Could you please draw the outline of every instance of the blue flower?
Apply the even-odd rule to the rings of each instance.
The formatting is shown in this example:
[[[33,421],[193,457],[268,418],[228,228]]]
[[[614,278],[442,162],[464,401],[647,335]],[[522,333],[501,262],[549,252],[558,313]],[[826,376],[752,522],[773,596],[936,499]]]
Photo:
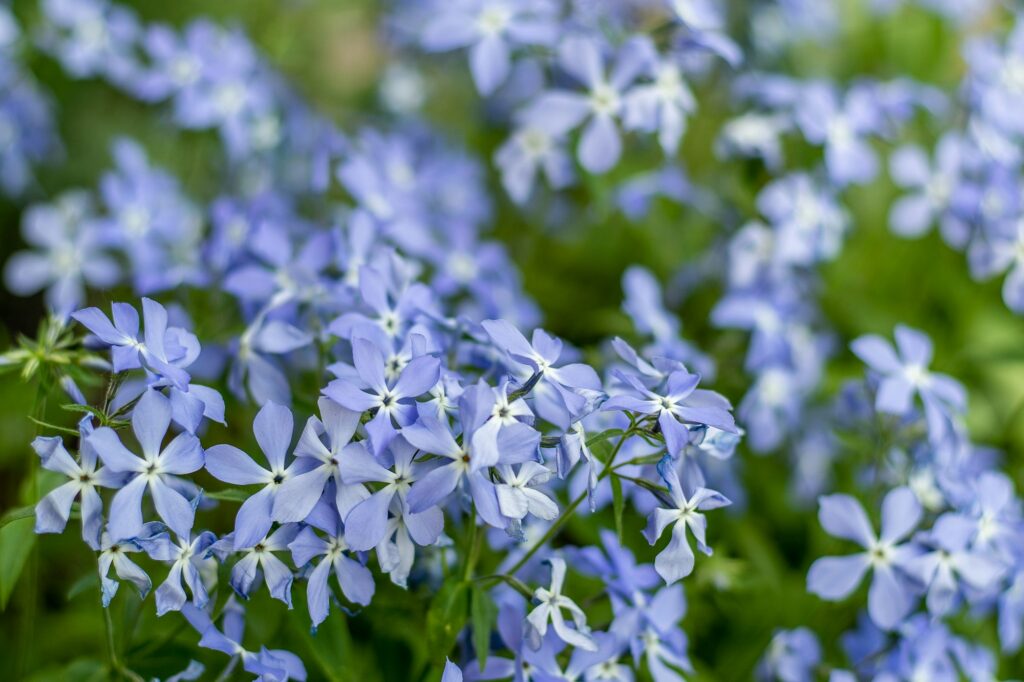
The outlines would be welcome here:
[[[397,433],[394,421],[405,422],[416,398],[422,395],[435,386],[440,376],[440,364],[437,358],[425,355],[412,359],[393,382],[388,382],[385,375],[386,365],[380,349],[371,341],[365,338],[355,338],[352,342],[354,365],[358,376],[356,380],[345,378],[334,380],[324,389],[324,394],[344,407],[359,413],[375,409],[374,417],[365,425],[374,454],[382,453]]]
[[[81,442],[79,461],[75,461],[64,447],[62,437],[38,437],[32,441],[32,448],[40,458],[42,468],[66,475],[70,480],[51,491],[37,503],[35,510],[35,533],[62,533],[66,525],[75,499],[80,498],[80,502],[83,540],[93,549],[99,549],[103,520],[103,504],[96,487],[120,488],[124,476],[102,466],[97,469],[97,453],[87,437],[93,430],[91,416],[85,416],[79,424]]]
[[[267,535],[273,522],[272,513],[276,496],[284,483],[293,477],[306,472],[312,468],[309,458],[296,458],[289,466],[285,467],[285,459],[290,446],[293,428],[293,416],[287,408],[268,401],[258,413],[253,423],[253,429],[256,439],[270,466],[269,470],[261,466],[245,453],[232,445],[217,445],[207,449],[205,467],[216,479],[235,485],[265,484],[263,489],[250,497],[240,507],[235,519],[234,550],[251,547]]]
[[[555,367],[563,351],[562,341],[539,329],[534,330],[531,343],[509,322],[502,320],[485,320],[481,324],[494,345],[505,353],[513,366],[527,368],[537,376],[532,392],[539,416],[563,429],[589,412],[594,404],[603,397],[600,380],[593,368],[581,363],[573,363]]]
[[[198,534],[193,539],[189,528],[184,535],[179,535],[175,542],[166,532],[136,540],[151,558],[161,561],[172,562],[167,578],[157,589],[155,596],[158,617],[170,611],[179,611],[186,602],[187,596],[182,585],[182,578],[192,594],[192,603],[199,608],[203,608],[209,599],[201,571],[203,564],[215,561],[209,557],[207,551],[216,540],[214,534],[208,531]]]
[[[876,535],[860,503],[850,496],[841,494],[822,496],[819,500],[819,519],[824,529],[831,535],[852,541],[864,548],[865,552],[843,557],[827,557],[819,559],[812,564],[807,577],[808,590],[826,600],[836,601],[844,599],[859,585],[868,569],[873,569],[873,577],[868,598],[868,611],[875,624],[886,630],[896,627],[912,609],[914,593],[903,574],[915,552],[912,546],[896,544],[908,535],[920,522],[922,514],[921,506],[910,489],[901,486],[889,492],[882,502],[882,531],[880,537]]]
[[[88,195],[83,192],[67,192],[52,203],[33,206],[26,211],[22,223],[22,234],[26,242],[39,250],[17,252],[7,263],[4,270],[5,285],[15,294],[27,296],[46,288],[46,303],[61,317],[65,317],[82,304],[85,284],[100,289],[106,289],[116,283],[120,275],[120,268],[103,246],[101,238],[90,222],[91,207]]]
[[[874,405],[879,412],[906,417],[912,409],[914,395],[919,396],[923,404],[930,438],[936,443],[950,432],[952,420],[966,411],[966,397],[963,387],[949,376],[932,372],[928,368],[933,356],[933,347],[930,339],[922,332],[899,324],[895,330],[896,347],[877,335],[865,335],[851,342],[851,350],[880,377]]]
[[[99,576],[101,584],[101,596],[103,608],[107,607],[119,588],[119,582],[109,577],[109,572],[112,567],[117,578],[131,582],[137,589],[141,599],[145,598],[153,584],[145,571],[127,557],[128,553],[143,551],[137,540],[113,540],[108,531],[104,531],[101,536],[98,563]],[[160,532],[160,524],[154,522],[146,526],[138,535],[147,537]]]
[[[778,630],[773,636],[766,653],[759,667],[766,678],[776,679],[780,682],[811,682],[816,679],[815,670],[821,663],[822,655],[821,646],[815,634],[805,626],[789,630]]]
[[[327,580],[333,571],[344,596],[351,602],[365,606],[372,600],[375,589],[372,573],[362,563],[351,555],[344,534],[344,526],[338,521],[338,514],[331,504],[323,503],[308,521],[311,525],[303,528],[289,546],[296,566],[303,567],[317,557],[324,557],[308,575],[307,594],[307,605],[314,629],[327,617],[332,594]],[[324,540],[315,532],[314,527],[324,532],[328,536]]]
[[[307,675],[303,662],[295,655],[285,650],[269,650],[262,647],[259,652],[253,652],[246,649],[241,645],[245,624],[245,613],[243,607],[232,597],[223,607],[222,630],[217,628],[212,619],[205,609],[188,604],[184,604],[181,610],[187,621],[201,636],[199,646],[221,652],[233,658],[240,657],[244,671],[260,676],[259,680],[267,682],[286,682],[292,679],[305,682]]]
[[[603,46],[590,36],[573,36],[563,40],[558,49],[558,64],[588,90],[584,93],[565,90],[552,90],[543,93],[529,105],[523,115],[524,122],[554,136],[560,136],[588,121],[583,131],[577,153],[581,166],[593,173],[605,173],[617,164],[623,146],[615,121],[623,115],[624,97],[629,86],[642,71],[649,53],[645,44],[639,41],[628,42],[620,51],[610,74],[606,72]]]
[[[91,307],[74,312],[71,316],[85,326],[105,344],[112,346],[113,369],[116,373],[143,367],[169,380],[179,389],[187,390],[190,375],[169,361],[165,346],[168,319],[167,312],[159,303],[147,298],[142,298],[144,325],[144,338],[139,340],[139,316],[135,308],[125,303],[112,303],[113,324],[99,308]]]
[[[272,520],[282,523],[304,521],[320,500],[329,482],[334,480],[337,509],[344,517],[355,504],[365,498],[367,491],[360,485],[347,485],[342,480],[339,468],[340,461],[351,454],[366,451],[362,442],[350,442],[359,424],[360,413],[349,410],[326,398],[321,398],[318,402],[321,418],[309,417],[295,449],[296,462],[307,460],[300,465],[306,471],[287,477],[280,485],[274,497],[271,515]]]
[[[551,567],[551,580],[549,588],[539,588],[534,592],[535,608],[527,615],[528,633],[527,637],[532,643],[534,649],[540,648],[541,639],[547,634],[549,623],[558,637],[564,642],[578,648],[588,651],[597,651],[598,647],[587,626],[585,614],[574,602],[562,593],[566,571],[566,562],[560,558],[554,557],[546,561]],[[563,615],[563,610],[569,613],[575,627],[570,629]]]
[[[457,3],[440,3],[428,13],[429,18],[422,30],[422,45],[430,51],[445,51],[468,46],[472,76],[478,90],[482,95],[489,95],[506,81],[511,68],[511,46],[546,46],[555,42],[557,35],[557,6],[549,0],[532,0],[528,2],[511,2],[507,0],[470,0]]]
[[[937,616],[947,615],[955,607],[957,598],[966,588],[984,593],[996,592],[1007,567],[988,551],[971,546],[977,527],[975,521],[963,515],[950,512],[940,516],[930,531],[917,539],[925,545],[922,553],[907,562],[906,570],[918,578],[927,588],[926,603],[930,612]]]
[[[291,586],[294,578],[291,569],[273,553],[287,551],[289,543],[294,540],[300,529],[299,524],[284,524],[252,545],[241,549],[236,549],[236,542],[230,533],[211,546],[211,551],[223,561],[229,553],[236,552],[242,555],[232,568],[230,582],[233,589],[242,597],[249,598],[261,572],[268,589],[272,597],[281,601],[291,607]]]
[[[353,449],[340,459],[339,466],[341,477],[348,485],[367,483],[380,483],[384,485],[353,506],[344,519],[347,528],[346,541],[352,550],[365,551],[378,547],[400,529],[389,523],[389,510],[400,520],[405,534],[418,544],[425,546],[435,543],[443,528],[443,515],[438,507],[430,507],[419,513],[414,513],[409,510],[406,498],[411,486],[429,470],[429,466],[412,461],[417,450],[397,438],[385,454],[384,461],[391,460],[390,469],[384,466],[364,449]]]
[[[670,585],[687,576],[693,571],[695,558],[687,537],[687,527],[694,536],[698,548],[709,556],[712,550],[706,545],[706,520],[701,511],[716,509],[732,503],[717,491],[704,488],[696,488],[689,497],[684,492],[675,470],[667,459],[658,464],[658,470],[666,484],[675,507],[671,509],[656,508],[650,517],[644,536],[653,547],[669,525],[673,526],[671,541],[655,558],[655,569],[665,582]]]
[[[635,375],[615,370],[615,375],[626,384],[626,392],[613,396],[602,406],[603,410],[625,410],[655,416],[665,439],[668,453],[675,458],[686,445],[689,439],[687,423],[711,426],[730,432],[736,432],[736,425],[730,412],[731,406],[725,398],[715,392],[697,388],[701,376],[678,369],[669,375],[661,392],[656,392],[648,388]]]
[[[143,453],[141,458],[125,448],[115,431],[108,427],[101,427],[85,438],[110,471],[129,473],[130,479],[114,496],[109,512],[109,528],[112,537],[119,540],[136,537],[143,529],[142,497],[146,489],[150,491],[158,514],[178,536],[187,536],[193,525],[195,507],[173,485],[175,476],[192,473],[203,467],[204,460],[203,451],[196,436],[186,433],[179,434],[165,447],[160,447],[171,421],[171,407],[167,398],[153,390],[146,390],[132,412],[132,427]]]

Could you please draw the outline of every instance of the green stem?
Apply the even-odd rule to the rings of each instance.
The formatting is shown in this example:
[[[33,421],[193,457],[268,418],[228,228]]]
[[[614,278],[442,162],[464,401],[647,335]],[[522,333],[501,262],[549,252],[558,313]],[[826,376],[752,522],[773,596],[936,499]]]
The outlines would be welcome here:
[[[120,670],[120,665],[117,654],[114,634],[114,630],[109,607],[102,607],[107,646],[108,650],[108,657],[111,670],[116,671]]]

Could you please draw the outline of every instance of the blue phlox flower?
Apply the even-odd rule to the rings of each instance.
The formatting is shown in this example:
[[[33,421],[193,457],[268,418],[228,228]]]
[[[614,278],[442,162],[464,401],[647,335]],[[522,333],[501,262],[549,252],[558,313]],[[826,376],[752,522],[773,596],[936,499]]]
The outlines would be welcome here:
[[[70,480],[51,491],[37,503],[35,510],[35,533],[63,533],[70,515],[72,504],[78,498],[80,502],[83,540],[94,550],[100,547],[100,535],[103,525],[103,505],[97,487],[119,488],[125,476],[98,464],[96,451],[87,437],[93,430],[91,415],[83,418],[79,426],[81,443],[78,462],[70,455],[60,437],[38,437],[32,441],[32,448],[40,458],[40,465],[45,469],[63,474]]]
[[[258,652],[247,651],[241,643],[244,634],[245,622],[245,611],[239,603],[232,598],[224,605],[221,628],[217,627],[205,609],[185,603],[180,611],[189,623],[201,636],[199,646],[224,653],[233,659],[237,656],[246,672],[257,675],[260,682],[285,682],[292,680],[305,681],[307,676],[306,670],[300,659],[290,652],[282,650],[269,650],[263,648]]]
[[[293,432],[293,418],[289,409],[268,401],[259,411],[253,423],[253,430],[257,441],[266,458],[270,468],[264,468],[245,453],[232,445],[216,445],[206,450],[205,468],[217,479],[235,485],[247,485],[264,484],[263,488],[245,501],[236,513],[234,535],[234,550],[251,547],[267,535],[273,522],[272,512],[276,496],[285,482],[312,469],[313,464],[308,457],[297,457],[287,467],[285,463]]]
[[[188,598],[181,583],[183,578],[192,595],[192,603],[199,608],[203,608],[209,601],[207,589],[202,573],[205,563],[215,564],[215,560],[209,556],[208,550],[216,540],[216,536],[207,530],[192,537],[190,530],[184,535],[179,535],[175,541],[165,532],[149,537],[135,540],[152,559],[172,563],[166,579],[155,592],[157,615],[161,616],[170,611],[180,611]]]
[[[520,46],[550,46],[557,40],[557,5],[549,0],[529,0],[525,2],[511,2],[507,0],[468,0],[455,3],[438,3],[436,13],[432,13],[422,31],[421,43],[425,49],[432,51],[445,51],[461,48],[469,48],[469,58],[472,76],[478,91],[483,95],[489,95],[505,82],[511,70],[513,48]]]
[[[320,417],[309,417],[294,451],[296,460],[310,460],[311,464],[292,465],[306,470],[283,479],[274,496],[270,518],[280,523],[304,521],[321,499],[329,482],[333,480],[336,507],[343,517],[369,494],[361,484],[347,484],[342,480],[339,468],[340,461],[350,454],[364,452],[366,448],[361,441],[351,441],[359,425],[360,413],[344,408],[328,398],[321,398],[318,402]]]
[[[156,301],[143,297],[142,301],[144,326],[144,336],[140,340],[139,317],[135,308],[125,303],[112,303],[113,323],[99,308],[89,307],[75,312],[70,316],[86,327],[103,343],[112,347],[113,368],[116,373],[143,367],[169,380],[179,389],[186,390],[189,382],[189,374],[171,363],[168,359],[165,347],[168,317],[166,309]]]
[[[689,440],[688,424],[701,424],[736,433],[736,426],[730,411],[732,407],[724,397],[712,391],[697,388],[701,376],[678,370],[669,375],[664,389],[657,392],[647,388],[635,375],[617,370],[614,374],[625,384],[626,392],[614,395],[602,406],[602,410],[626,410],[656,417],[657,422],[664,436],[668,452],[673,457],[677,456]]]
[[[308,564],[317,557],[324,557],[308,575],[307,599],[309,613],[314,629],[328,616],[329,603],[333,597],[328,582],[332,569],[344,596],[351,602],[365,606],[369,604],[375,591],[374,579],[371,573],[357,555],[353,555],[345,540],[344,529],[332,504],[321,502],[322,513],[318,513],[309,521],[312,525],[304,527],[289,545],[295,565],[301,567]],[[317,534],[314,527],[326,533],[326,540]]]
[[[815,679],[815,671],[821,662],[822,656],[821,645],[813,632],[804,626],[790,630],[779,630],[774,634],[767,651],[759,666],[762,674],[767,679],[776,679],[782,682],[810,682]]]
[[[526,368],[539,377],[534,384],[533,395],[538,414],[544,419],[564,429],[590,411],[603,396],[600,380],[593,368],[582,363],[563,364],[560,368],[554,366],[562,355],[563,345],[561,341],[540,329],[534,330],[531,343],[511,324],[503,320],[487,320],[481,323],[493,344],[507,354],[513,365]]]
[[[586,122],[580,140],[577,153],[581,166],[593,173],[604,173],[616,165],[621,154],[622,144],[616,121],[624,114],[624,97],[629,87],[641,73],[649,56],[648,46],[641,41],[631,41],[622,47],[609,73],[606,68],[603,46],[595,38],[580,35],[565,38],[558,47],[558,62],[563,69],[587,89],[583,93],[566,90],[553,90],[542,93],[523,113],[523,122],[555,136],[563,135]]]
[[[990,553],[970,546],[977,528],[973,520],[965,516],[950,512],[939,517],[930,531],[917,539],[923,544],[922,553],[907,561],[906,570],[919,579],[927,588],[926,602],[930,612],[939,616],[949,613],[956,605],[965,588],[983,593],[990,593],[995,591],[1006,571],[1006,566]]]
[[[9,259],[4,268],[4,280],[7,287],[17,295],[28,296],[46,288],[47,305],[60,316],[66,316],[79,307],[83,301],[85,284],[98,289],[106,289],[116,283],[120,276],[120,268],[105,249],[101,239],[91,222],[91,199],[85,192],[71,191],[58,197],[55,202],[33,206],[26,211],[22,221],[22,236],[34,250],[18,252]]]
[[[813,562],[807,580],[808,590],[824,599],[835,601],[844,599],[859,585],[868,569],[873,569],[873,577],[868,597],[868,611],[875,624],[888,631],[895,627],[908,615],[913,605],[915,592],[905,576],[909,563],[917,552],[911,545],[897,543],[910,534],[922,519],[922,508],[910,488],[900,487],[889,492],[882,502],[882,531],[880,537],[876,535],[860,503],[850,496],[841,494],[822,496],[819,500],[819,519],[824,529],[831,535],[858,543],[866,552],[842,557],[825,557]]]
[[[707,555],[711,555],[711,549],[705,544],[706,517],[700,512],[727,506],[732,502],[716,491],[698,487],[688,497],[684,492],[677,473],[667,459],[658,464],[658,471],[668,487],[670,497],[676,508],[656,508],[650,517],[648,525],[644,532],[647,540],[653,547],[669,525],[673,526],[671,541],[655,558],[655,569],[665,582],[670,585],[690,574],[694,568],[695,558],[687,537],[687,527],[694,536],[698,549]]]
[[[930,339],[922,332],[899,324],[895,330],[896,348],[877,335],[862,336],[852,342],[850,349],[880,377],[874,405],[879,412],[905,417],[912,408],[914,395],[919,396],[923,404],[930,437],[934,443],[946,436],[951,430],[951,421],[966,411],[966,395],[962,385],[947,375],[931,372],[928,368],[933,356],[933,347]]]
[[[189,433],[180,433],[165,447],[161,446],[171,421],[171,408],[169,400],[155,390],[147,390],[138,401],[132,413],[132,428],[142,450],[142,457],[135,455],[124,446],[116,432],[109,427],[99,427],[85,438],[107,468],[114,472],[125,473],[129,480],[115,495],[109,510],[111,536],[121,539],[136,537],[143,529],[142,498],[145,491],[149,490],[158,514],[178,536],[187,536],[193,524],[195,499],[192,503],[169,484],[174,477],[195,472],[204,466],[204,454],[197,438]]]
[[[127,554],[143,551],[137,539],[112,539],[108,531],[103,531],[100,540],[98,564],[102,604],[105,609],[115,595],[119,587],[119,581],[108,577],[112,567],[118,579],[130,581],[138,591],[141,599],[145,598],[152,586],[151,580],[144,570],[128,558]],[[158,523],[150,523],[139,533],[139,537],[149,537],[160,532],[163,527]]]
[[[293,572],[274,552],[287,552],[289,543],[294,540],[300,529],[299,524],[283,524],[250,546],[236,550],[233,534],[224,536],[211,546],[211,552],[223,562],[232,552],[242,554],[232,568],[230,580],[231,586],[240,597],[249,598],[261,575],[272,597],[281,601],[291,607],[291,587],[293,580]]]
[[[416,399],[435,387],[440,375],[440,364],[438,359],[429,355],[423,355],[411,360],[391,383],[386,378],[386,363],[380,348],[368,338],[353,338],[353,363],[358,376],[358,381],[350,379],[335,379],[324,390],[324,394],[344,407],[359,413],[374,410],[374,415],[366,425],[370,445],[375,455],[383,452],[397,434],[396,421],[401,425],[408,422],[414,412]]]
[[[600,649],[586,624],[586,616],[576,603],[562,593],[566,571],[566,564],[563,558],[553,557],[545,562],[551,566],[551,580],[549,588],[538,588],[534,593],[535,608],[527,615],[528,630],[527,638],[534,650],[539,649],[543,638],[547,634],[549,623],[557,636],[565,643],[586,651],[596,652]],[[569,613],[575,627],[571,628],[565,620],[563,610]]]

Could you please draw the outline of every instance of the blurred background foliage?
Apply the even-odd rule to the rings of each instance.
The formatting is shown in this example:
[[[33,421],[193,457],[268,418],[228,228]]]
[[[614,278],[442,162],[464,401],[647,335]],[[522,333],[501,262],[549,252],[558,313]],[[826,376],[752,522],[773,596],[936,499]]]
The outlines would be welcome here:
[[[630,264],[644,264],[667,284],[667,299],[684,321],[684,334],[719,361],[718,389],[736,401],[749,381],[743,371],[744,335],[711,328],[707,315],[722,291],[711,275],[721,267],[706,250],[754,214],[754,196],[768,178],[760,165],[716,161],[712,142],[728,111],[725,79],[714,76],[696,88],[700,108],[685,137],[681,160],[694,183],[715,189],[736,216],[734,225],[717,225],[693,209],[659,199],[647,217],[634,224],[616,209],[613,198],[617,182],[658,165],[658,150],[636,147],[610,176],[593,178],[545,208],[546,219],[516,209],[503,195],[488,161],[503,138],[473,90],[463,59],[456,57],[415,58],[430,87],[423,117],[486,163],[494,204],[494,234],[507,244],[528,290],[543,310],[545,328],[584,348],[601,338],[630,332],[621,308],[620,275]],[[887,210],[897,191],[885,176],[844,196],[854,224],[839,259],[823,268],[820,293],[824,315],[836,332],[836,350],[823,391],[829,394],[862,369],[846,349],[849,339],[869,331],[888,335],[898,321],[926,330],[936,342],[936,368],[965,382],[971,398],[969,421],[975,441],[1001,449],[1018,488],[1024,483],[1024,321],[1005,309],[997,282],[978,284],[970,279],[964,257],[948,248],[935,234],[909,242],[888,231]],[[747,679],[775,629],[813,623],[828,651],[838,651],[838,635],[855,623],[857,598],[832,605],[805,593],[806,568],[814,557],[842,548],[820,531],[813,509],[790,495],[786,459],[753,455],[741,448],[738,457],[748,492],[747,513],[717,516],[709,532],[716,556],[699,562],[687,590],[691,605],[685,623],[700,681]],[[129,2],[142,18],[180,25],[200,15],[243,28],[299,93],[351,133],[367,122],[383,123],[376,87],[392,55],[380,35],[382,4],[366,0],[179,0],[173,3]],[[93,555],[77,538],[77,529],[35,542],[28,519],[4,525],[0,570],[0,676],[4,679],[64,680],[104,679],[104,629]],[[40,170],[36,201],[75,187],[93,187],[110,162],[109,146],[118,135],[138,138],[156,164],[173,171],[196,201],[212,199],[224,170],[216,138],[173,128],[155,109],[129,99],[98,81],[73,81],[45,56],[34,54],[28,65],[57,101],[66,159]],[[420,678],[437,657],[422,629],[430,593],[408,595],[380,579],[373,606],[350,618],[335,610],[314,638],[309,635],[302,583],[294,586],[295,609],[288,614],[262,590],[247,607],[265,615],[249,619],[252,641],[270,641],[301,654],[314,680],[410,680]],[[804,45],[788,53],[777,66],[797,76],[910,76],[949,90],[958,84],[962,68],[957,34],[935,17],[908,6],[882,20],[868,15],[859,2],[845,3],[839,37],[826,45]],[[223,667],[223,658],[195,648],[195,635],[176,614],[158,619],[126,586],[111,607],[119,647],[131,668],[148,677],[177,673],[192,657],[206,662],[210,680]],[[28,416],[37,400],[37,387],[9,374],[0,377],[0,509],[16,507],[26,498],[35,426]],[[19,334],[34,335],[43,311],[42,299],[17,299],[0,293],[0,348],[8,348]],[[203,443],[231,442],[251,447],[251,409],[229,399],[230,429],[211,429]],[[0,262],[22,246],[18,230],[22,206],[0,200]],[[627,517],[624,534],[643,562],[654,557],[639,534],[643,519]],[[76,419],[55,393],[46,403],[45,420],[71,426]],[[583,514],[568,525],[568,539],[595,541],[598,527]],[[787,158],[792,167],[810,167],[818,151],[789,148]],[[36,3],[16,0],[13,8],[24,26],[32,26]],[[907,137],[927,144],[937,133],[919,120]],[[1024,657],[1002,661],[1005,675],[1024,672]],[[221,513],[219,532],[230,527],[234,506]],[[867,442],[852,458],[876,458]],[[993,644],[994,632],[981,632],[978,639]]]

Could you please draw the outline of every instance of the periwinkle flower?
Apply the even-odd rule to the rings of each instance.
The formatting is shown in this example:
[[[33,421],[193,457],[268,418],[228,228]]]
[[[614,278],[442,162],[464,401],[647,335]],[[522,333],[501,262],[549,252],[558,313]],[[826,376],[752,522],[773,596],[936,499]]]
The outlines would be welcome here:
[[[63,474],[70,480],[51,491],[37,503],[35,510],[35,533],[62,533],[70,516],[73,501],[80,498],[80,503],[83,539],[92,549],[99,549],[103,520],[103,505],[97,487],[118,488],[124,477],[103,466],[97,467],[97,453],[87,437],[93,430],[91,415],[83,418],[79,426],[81,443],[78,462],[69,454],[60,437],[38,437],[32,441],[32,448],[40,458],[40,465],[45,469]]]
[[[380,349],[371,341],[365,338],[355,338],[352,343],[354,364],[358,377],[358,382],[345,378],[334,380],[324,390],[324,394],[344,407],[358,413],[375,410],[374,416],[366,425],[370,444],[375,454],[382,453],[397,433],[394,421],[401,423],[408,420],[408,412],[413,409],[414,400],[433,388],[439,379],[440,365],[437,358],[426,355],[415,358],[409,362],[394,381],[387,382],[385,361]]]
[[[314,629],[327,617],[331,600],[328,579],[333,571],[344,596],[351,602],[365,606],[369,604],[375,591],[373,576],[363,563],[353,556],[345,540],[344,527],[338,519],[338,513],[328,503],[322,503],[310,521],[310,526],[304,527],[289,545],[295,565],[301,567],[308,564],[317,557],[324,557],[308,576],[307,593],[307,605]],[[314,527],[326,533],[326,540],[315,532]]]
[[[203,451],[197,438],[189,433],[178,434],[165,448],[161,446],[171,420],[171,408],[169,400],[155,390],[146,390],[131,413],[132,429],[142,449],[142,457],[135,455],[124,446],[115,431],[109,427],[99,427],[86,439],[107,468],[114,472],[122,472],[131,478],[115,495],[109,511],[109,528],[111,536],[118,539],[131,539],[143,530],[142,498],[145,491],[149,490],[158,514],[177,535],[187,537],[192,527],[194,518],[194,505],[172,486],[174,477],[195,472],[204,465]]]
[[[363,442],[351,442],[359,423],[360,414],[345,408],[326,398],[321,398],[318,402],[321,418],[309,417],[295,449],[296,462],[306,459],[300,466],[307,471],[290,476],[283,480],[274,496],[271,518],[280,523],[304,521],[309,513],[313,511],[331,480],[335,483],[336,507],[344,517],[354,505],[366,497],[366,490],[360,485],[347,485],[342,481],[339,468],[340,461],[350,454],[365,450]]]
[[[182,585],[183,579],[192,594],[192,604],[201,609],[207,604],[209,598],[201,571],[202,563],[213,561],[206,552],[217,539],[209,530],[191,537],[191,528],[184,535],[180,535],[173,541],[166,532],[149,537],[136,540],[151,558],[172,563],[167,577],[155,592],[158,617],[170,611],[180,611],[186,601],[187,596]]]
[[[511,48],[520,45],[542,46],[552,44],[557,36],[556,5],[548,0],[528,0],[524,2],[505,0],[460,0],[452,3],[444,2],[438,4],[438,11],[432,12],[428,21],[423,28],[422,43],[427,50],[442,51],[468,47],[472,76],[478,90],[482,95],[489,95],[507,80],[511,67]]]
[[[15,253],[4,267],[4,282],[14,294],[26,296],[45,289],[47,304],[59,315],[66,316],[83,303],[85,284],[103,290],[116,283],[120,275],[120,268],[104,247],[102,239],[90,223],[91,200],[85,192],[72,191],[61,195],[55,202],[31,207],[25,212],[22,223],[22,234],[25,240],[34,250]]]
[[[826,600],[836,601],[844,599],[858,586],[869,569],[874,571],[868,597],[868,611],[875,624],[886,630],[896,627],[912,608],[914,594],[907,578],[902,575],[916,551],[910,545],[897,543],[911,533],[921,520],[922,508],[911,490],[904,486],[889,491],[882,503],[882,534],[877,537],[860,503],[850,496],[841,494],[822,496],[819,500],[819,519],[823,527],[830,535],[852,541],[864,548],[865,552],[843,557],[827,557],[819,559],[812,564],[807,577],[808,590]]]
[[[716,491],[699,487],[688,496],[684,492],[676,472],[667,459],[658,464],[658,470],[667,486],[674,508],[656,508],[650,518],[644,535],[651,545],[655,544],[669,525],[673,526],[670,543],[655,558],[655,569],[665,582],[670,585],[687,576],[694,570],[695,557],[687,536],[687,528],[694,535],[698,549],[707,555],[711,555],[711,550],[706,544],[706,518],[699,512],[728,506],[732,502]]]
[[[575,647],[589,651],[595,651],[599,648],[586,624],[586,616],[576,603],[562,593],[566,571],[565,559],[554,557],[546,561],[551,567],[551,580],[549,588],[538,588],[534,594],[536,606],[526,617],[529,628],[528,637],[534,649],[539,649],[542,639],[547,634],[550,623],[556,635],[563,641]],[[570,628],[563,614],[563,610],[569,613],[575,626]]]
[[[259,411],[253,423],[254,435],[270,466],[268,470],[233,445],[216,445],[206,450],[205,468],[217,479],[235,485],[264,484],[263,488],[245,501],[236,513],[234,536],[234,550],[251,547],[269,532],[272,524],[275,498],[284,483],[293,477],[306,472],[312,468],[309,458],[298,457],[286,468],[285,459],[291,442],[293,427],[293,418],[289,409],[268,401]]]
[[[617,371],[615,375],[626,384],[627,392],[612,396],[602,407],[603,410],[626,410],[655,417],[664,436],[669,455],[676,457],[689,440],[687,423],[711,426],[730,432],[736,432],[735,422],[730,412],[731,406],[724,397],[712,391],[697,388],[701,376],[677,369],[668,376],[664,389],[657,391],[647,388],[635,374]]]
[[[628,42],[620,51],[610,73],[606,72],[603,46],[592,37],[574,36],[563,40],[558,49],[559,64],[588,90],[584,93],[561,90],[546,91],[530,104],[524,115],[524,122],[555,136],[563,135],[587,121],[580,139],[577,154],[580,162],[585,169],[593,173],[605,173],[615,166],[621,156],[622,144],[616,122],[623,114],[624,97],[629,86],[642,71],[648,52],[641,42]]]
[[[948,433],[952,419],[962,414],[966,408],[966,397],[963,387],[948,375],[931,372],[928,368],[933,356],[932,342],[925,333],[899,324],[895,329],[895,347],[878,335],[865,335],[852,342],[850,349],[880,377],[875,403],[876,409],[880,412],[905,417],[912,408],[915,395],[919,396],[923,404],[930,437],[934,442]]]
[[[96,307],[90,307],[75,312],[70,316],[90,330],[102,342],[112,347],[113,368],[116,373],[143,367],[169,380],[179,389],[186,390],[189,382],[189,374],[168,360],[165,344],[168,318],[166,309],[156,301],[143,297],[142,301],[144,325],[144,337],[140,339],[139,315],[134,307],[125,303],[112,303],[112,320]]]

